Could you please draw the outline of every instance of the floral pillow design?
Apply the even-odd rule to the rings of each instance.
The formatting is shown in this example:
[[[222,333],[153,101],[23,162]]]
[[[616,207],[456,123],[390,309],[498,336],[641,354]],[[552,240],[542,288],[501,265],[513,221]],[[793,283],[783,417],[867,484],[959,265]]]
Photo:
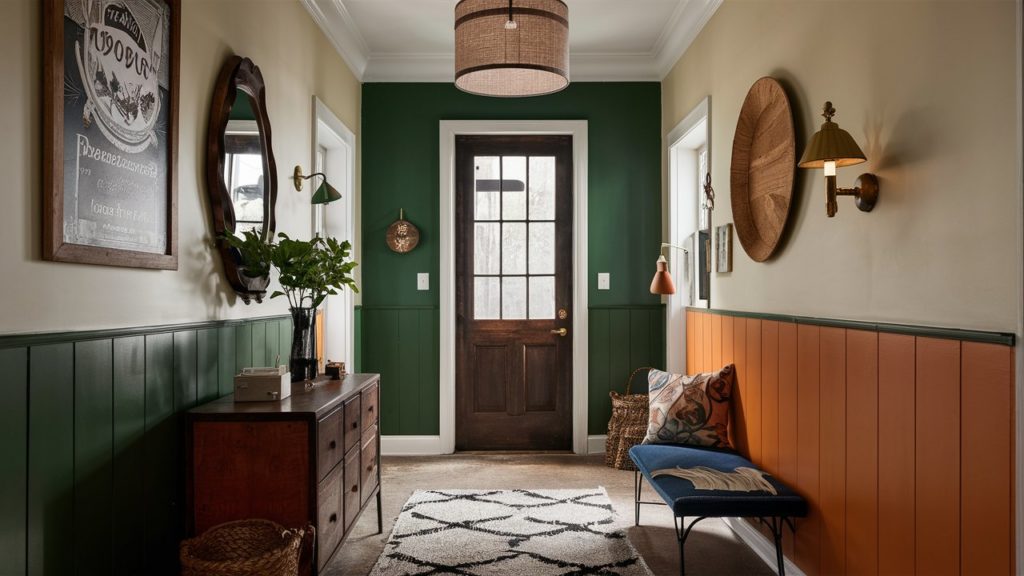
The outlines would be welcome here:
[[[704,447],[731,448],[728,432],[730,417],[730,402],[735,379],[735,369],[732,364],[719,371],[687,376],[651,370],[649,374],[649,400],[650,418],[648,431],[643,444],[659,443],[685,444]]]

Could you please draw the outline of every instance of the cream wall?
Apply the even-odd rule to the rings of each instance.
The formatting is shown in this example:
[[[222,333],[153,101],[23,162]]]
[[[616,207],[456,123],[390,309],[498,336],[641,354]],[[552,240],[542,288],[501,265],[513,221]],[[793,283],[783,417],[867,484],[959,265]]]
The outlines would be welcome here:
[[[267,98],[278,176],[277,228],[294,236],[309,237],[311,224],[308,186],[305,194],[297,194],[287,178],[297,163],[310,171],[312,95],[318,95],[359,138],[361,85],[297,0],[183,0],[180,79],[178,227],[179,270],[157,271],[45,262],[41,260],[41,50],[40,43],[41,11],[38,0],[1,0],[4,16],[0,21],[0,67],[4,81],[0,83],[0,134],[0,174],[4,175],[2,192],[0,260],[4,282],[0,283],[0,333],[48,331],[138,326],[287,313],[284,298],[247,306],[235,298],[223,277],[219,255],[211,248],[211,222],[203,174],[206,127],[213,86],[221,64],[232,53],[250,57],[262,70],[267,86]]]
[[[1015,7],[1013,0],[906,1],[726,0],[663,83],[663,128],[666,135],[706,94],[711,96],[712,176],[719,199],[713,225],[732,222],[729,175],[733,135],[741,104],[750,85],[761,76],[775,76],[787,88],[794,111],[798,158],[806,141],[821,124],[820,109],[827,98],[838,108],[835,120],[859,142],[870,162],[839,170],[839,186],[851,186],[860,172],[875,172],[881,180],[881,198],[872,213],[859,212],[850,197],[840,197],[837,217],[826,218],[823,172],[798,169],[788,235],[775,258],[766,263],[753,263],[734,236],[733,273],[712,275],[713,308],[1015,332],[1021,292],[1017,125]]]

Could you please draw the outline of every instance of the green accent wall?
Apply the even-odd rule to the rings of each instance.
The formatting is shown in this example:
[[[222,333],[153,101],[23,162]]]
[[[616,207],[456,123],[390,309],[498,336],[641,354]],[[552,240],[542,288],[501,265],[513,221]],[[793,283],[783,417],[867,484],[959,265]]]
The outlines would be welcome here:
[[[608,386],[623,381],[637,363],[664,366],[664,322],[650,319],[662,310],[659,299],[648,290],[661,236],[661,85],[655,82],[573,83],[563,92],[543,97],[512,99],[489,98],[466,94],[447,83],[367,83],[362,86],[362,307],[358,319],[357,370],[382,373],[382,434],[438,435],[438,367],[437,363],[439,244],[439,124],[440,120],[513,119],[587,120],[589,133],[588,184],[588,294],[592,320],[614,310],[617,323],[624,313],[631,331],[634,322],[647,325],[644,338],[624,339],[609,316],[608,331],[591,331],[590,434],[603,434],[609,413]],[[415,251],[402,255],[389,251],[384,241],[386,227],[398,218],[400,208],[421,231],[421,243]],[[431,291],[416,291],[416,273],[431,273]],[[611,290],[596,290],[597,272],[611,272]]]
[[[183,413],[194,406],[231,393],[234,374],[244,366],[290,355],[291,325],[289,316],[107,331],[0,337],[0,370],[4,402],[0,402],[0,533],[0,571],[4,574],[56,575],[79,574],[175,574],[178,545],[185,532]]]

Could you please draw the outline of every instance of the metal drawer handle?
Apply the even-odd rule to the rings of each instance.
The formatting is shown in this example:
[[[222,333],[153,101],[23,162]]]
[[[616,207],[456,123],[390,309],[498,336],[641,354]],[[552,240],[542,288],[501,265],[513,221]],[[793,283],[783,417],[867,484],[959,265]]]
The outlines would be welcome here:
[[[372,472],[374,467],[372,464],[366,468],[367,472]]]
[[[367,408],[368,412],[373,412],[374,410],[374,405],[373,407],[372,405]]]
[[[329,518],[329,523],[336,523],[337,519],[337,515],[336,513],[332,513]]]
[[[329,448],[330,450],[334,450],[336,447],[336,441],[332,440],[329,444]]]
[[[358,485],[354,485],[351,490],[353,493],[358,492]]]
[[[352,425],[352,429],[357,429],[358,425],[358,423],[357,422],[353,422]]]

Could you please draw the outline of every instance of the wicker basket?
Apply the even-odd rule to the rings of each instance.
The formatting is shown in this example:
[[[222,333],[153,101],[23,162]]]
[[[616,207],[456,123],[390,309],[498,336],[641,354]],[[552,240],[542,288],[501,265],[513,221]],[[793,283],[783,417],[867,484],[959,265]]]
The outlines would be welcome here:
[[[625,470],[634,470],[635,468],[627,452],[631,447],[642,442],[647,433],[649,421],[649,394],[630,394],[632,379],[640,372],[652,370],[652,367],[642,367],[633,371],[626,381],[624,395],[614,391],[610,392],[612,404],[612,415],[608,425],[605,453],[605,463],[610,467]]]
[[[182,568],[181,576],[298,576],[304,537],[313,538],[313,528],[290,530],[270,520],[243,520],[221,524],[211,528],[198,537],[183,541],[180,547],[180,557]]]

